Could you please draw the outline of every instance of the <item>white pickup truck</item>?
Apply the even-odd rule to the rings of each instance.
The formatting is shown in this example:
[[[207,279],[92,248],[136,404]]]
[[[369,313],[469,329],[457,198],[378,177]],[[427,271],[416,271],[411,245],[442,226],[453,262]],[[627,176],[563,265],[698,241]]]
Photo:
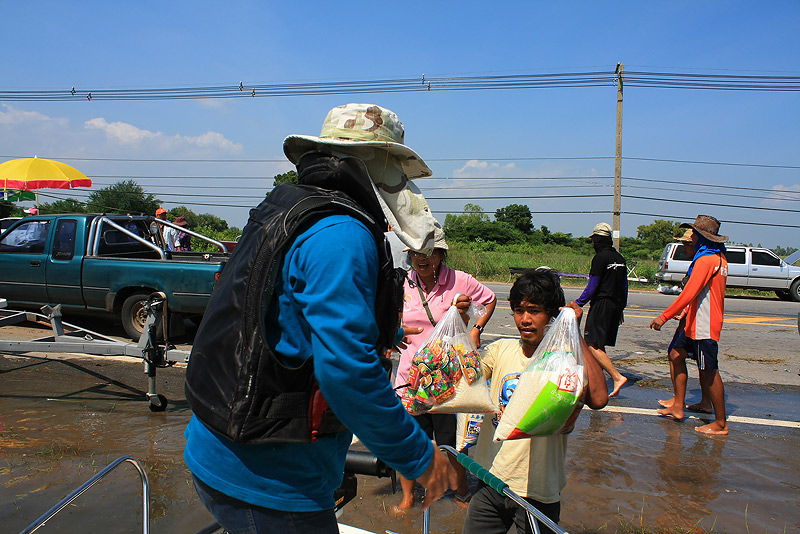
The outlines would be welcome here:
[[[769,249],[737,245],[726,246],[727,252],[728,270],[727,287],[773,291],[783,300],[794,300],[800,302],[800,267],[792,266],[800,257],[800,250],[783,260]],[[659,260],[657,272],[655,276],[657,283],[679,284],[688,270],[691,260],[685,256],[683,245],[679,243],[668,243]]]

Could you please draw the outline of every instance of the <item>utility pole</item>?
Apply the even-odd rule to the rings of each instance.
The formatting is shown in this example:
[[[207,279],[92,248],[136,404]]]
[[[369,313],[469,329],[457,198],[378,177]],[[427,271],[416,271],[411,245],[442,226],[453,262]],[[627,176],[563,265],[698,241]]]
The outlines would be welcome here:
[[[618,62],[615,71],[617,83],[617,104],[616,127],[615,179],[614,180],[614,194],[612,224],[612,237],[613,245],[619,252],[620,244],[620,223],[621,201],[621,178],[622,156],[622,121],[623,99],[623,80],[624,64]]]

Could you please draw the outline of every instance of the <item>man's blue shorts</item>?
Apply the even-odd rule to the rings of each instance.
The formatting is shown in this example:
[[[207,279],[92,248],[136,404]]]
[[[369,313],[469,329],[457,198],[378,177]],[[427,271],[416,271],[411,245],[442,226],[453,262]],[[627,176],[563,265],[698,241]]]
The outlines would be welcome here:
[[[718,342],[711,339],[706,339],[696,340],[686,337],[686,349],[698,363],[698,368],[702,371],[714,371],[719,369],[718,362]]]
[[[685,324],[686,322],[685,317],[681,319],[667,350],[668,355],[675,349],[684,349],[687,353],[688,357],[692,359],[696,359],[693,346],[687,344],[687,339],[685,335]]]

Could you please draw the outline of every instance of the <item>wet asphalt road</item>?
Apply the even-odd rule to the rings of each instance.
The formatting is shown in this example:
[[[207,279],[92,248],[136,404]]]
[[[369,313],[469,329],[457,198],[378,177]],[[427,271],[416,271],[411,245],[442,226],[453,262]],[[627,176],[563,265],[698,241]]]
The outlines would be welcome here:
[[[792,532],[800,530],[800,460],[796,457],[800,446],[800,388],[797,381],[797,330],[789,320],[800,304],[774,313],[772,319],[740,324],[732,335],[724,331],[723,340],[742,337],[729,345],[730,376],[724,375],[731,433],[728,437],[702,437],[692,430],[701,420],[688,418],[682,424],[655,416],[656,400],[670,396],[663,346],[668,336],[647,330],[648,318],[667,306],[673,297],[649,295],[655,303],[633,301],[616,350],[608,352],[630,383],[600,413],[584,410],[570,439],[568,455],[568,483],[563,496],[562,525],[571,532],[632,532],[642,525],[650,532],[685,532],[692,528],[718,532]],[[150,473],[152,496],[152,532],[196,532],[211,520],[192,492],[182,460],[182,430],[191,415],[182,393],[182,367],[159,370],[157,386],[171,401],[166,413],[150,413],[143,396],[148,386],[140,363],[84,358],[57,360],[40,357],[0,357],[0,516],[4,521],[3,531],[17,532],[115,457],[129,454],[142,460]],[[141,529],[140,499],[135,475],[128,469],[112,476],[47,525],[45,532],[133,532]],[[359,496],[346,507],[341,521],[370,531],[422,532],[421,512],[395,517],[389,512],[400,496],[391,494],[389,479],[359,477]],[[431,532],[459,532],[463,511],[447,498],[433,506]],[[496,286],[501,303],[483,341],[512,334],[510,311],[502,308],[508,285]],[[740,309],[727,305],[732,315],[766,317],[774,302],[747,302]],[[752,354],[761,336],[772,339],[769,358]],[[690,368],[689,401],[699,398],[699,388]],[[574,298],[580,291],[567,289],[567,298]]]

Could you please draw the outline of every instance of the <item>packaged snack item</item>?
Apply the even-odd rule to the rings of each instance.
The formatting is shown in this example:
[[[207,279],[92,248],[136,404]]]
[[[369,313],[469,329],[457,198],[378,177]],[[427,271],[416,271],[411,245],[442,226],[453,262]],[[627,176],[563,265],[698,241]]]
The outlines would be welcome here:
[[[513,395],[507,405],[495,431],[494,440],[498,441],[571,432],[582,405],[581,399],[586,382],[584,367],[584,345],[581,338],[574,310],[564,307],[531,358],[530,362],[521,375]]]
[[[484,418],[484,414],[466,413],[459,413],[456,420],[457,424],[456,429],[456,451],[463,452],[476,444]]]
[[[498,411],[490,398],[488,388],[483,378],[479,355],[466,331],[464,323],[456,306],[451,306],[412,359],[409,375],[409,385],[401,397],[403,404],[413,416],[429,411],[437,413],[488,413]]]

